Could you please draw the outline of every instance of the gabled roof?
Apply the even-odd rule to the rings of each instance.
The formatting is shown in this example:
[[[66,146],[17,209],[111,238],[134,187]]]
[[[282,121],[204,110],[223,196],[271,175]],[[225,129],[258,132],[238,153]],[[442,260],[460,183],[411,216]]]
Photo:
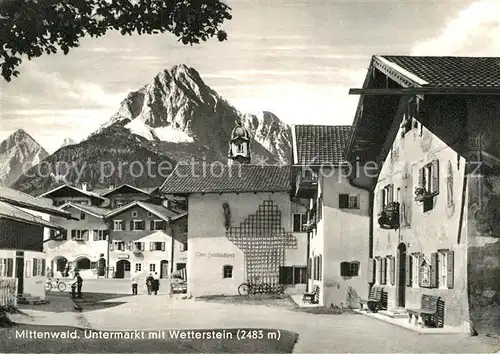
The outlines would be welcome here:
[[[62,194],[64,196],[79,195],[86,196],[90,198],[98,199],[102,201],[106,200],[105,199],[97,194],[89,191],[86,191],[82,189],[73,186],[67,185],[62,185],[58,187],[39,196],[39,197],[43,197],[47,198],[56,197]]]
[[[147,190],[143,188],[139,188],[132,186],[128,184],[123,184],[119,186],[106,192],[101,194],[102,197],[107,197],[120,191],[127,193],[127,189],[129,192],[147,194],[145,195],[150,195],[150,194]]]
[[[41,218],[31,214],[12,205],[6,202],[0,201],[0,219],[4,218],[6,219],[13,220],[27,224],[38,226],[45,227],[58,230],[63,230],[64,228],[56,224],[49,221],[44,220]]]
[[[338,165],[344,162],[344,153],[350,137],[352,128],[351,126],[343,125],[294,125],[293,132],[294,165],[307,165],[311,166],[326,165]]]
[[[173,172],[168,176],[163,184],[160,188],[160,192],[167,194],[217,193],[269,192],[286,191],[290,190],[291,169],[290,166],[274,166],[246,165],[242,164],[224,165],[219,163],[209,164],[200,164],[191,165],[183,164],[177,165]]]
[[[360,94],[359,102],[353,124],[353,131],[346,152],[346,158],[350,160],[362,156],[365,161],[374,161],[379,158],[382,151],[382,147],[389,134],[394,134],[390,131],[402,94],[415,96],[420,95],[425,96],[434,94],[455,96],[477,94],[500,94],[500,57],[451,57],[374,55],[372,59],[361,90],[350,90]]]
[[[150,212],[165,221],[170,221],[170,218],[180,215],[174,211],[159,205],[156,205],[139,201],[135,201],[116,209],[109,212],[105,215],[105,218],[109,218],[116,215],[120,214],[125,211],[133,207],[139,207],[145,210]]]
[[[16,190],[6,187],[0,186],[0,201],[5,202],[18,207],[28,209],[39,212],[62,217],[67,218],[71,218],[70,214],[52,205],[52,201],[49,199],[41,198],[37,198]]]
[[[100,208],[98,207],[69,202],[59,207],[62,209],[65,209],[71,207],[98,218],[103,218],[108,212],[109,214],[109,209]]]
[[[171,221],[175,221],[181,219],[185,217],[187,217],[188,213],[186,212],[184,212],[180,214],[175,216],[171,217]]]
[[[387,60],[386,65],[393,68],[403,74],[406,72],[421,80],[421,85],[436,87],[456,88],[463,87],[489,88],[494,87],[500,87],[500,57],[467,57],[445,56],[406,56],[382,55],[375,57],[381,60]]]

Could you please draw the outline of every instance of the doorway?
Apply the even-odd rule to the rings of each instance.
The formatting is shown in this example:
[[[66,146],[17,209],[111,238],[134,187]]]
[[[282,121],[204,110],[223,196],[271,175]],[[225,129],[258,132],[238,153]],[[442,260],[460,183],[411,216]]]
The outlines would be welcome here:
[[[24,252],[22,251],[17,251],[16,254],[16,277],[18,281],[17,292],[18,295],[22,295],[24,290]]]
[[[398,265],[399,271],[398,271],[397,294],[397,303],[398,307],[405,307],[406,280],[406,273],[407,261],[406,263],[407,249],[405,243],[400,243],[398,247]]]
[[[168,261],[166,260],[162,260],[160,263],[160,278],[167,278],[168,276]]]
[[[116,278],[122,278],[120,279],[126,278],[130,278],[130,262],[127,260],[119,260],[116,265],[115,279]]]

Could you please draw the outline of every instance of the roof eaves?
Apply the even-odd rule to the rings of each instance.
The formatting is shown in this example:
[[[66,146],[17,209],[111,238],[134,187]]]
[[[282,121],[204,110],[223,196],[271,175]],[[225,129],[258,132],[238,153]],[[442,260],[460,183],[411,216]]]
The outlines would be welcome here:
[[[292,136],[292,148],[293,158],[294,164],[298,164],[298,155],[297,146],[296,129],[296,125],[292,125],[292,130],[291,128]]]
[[[378,61],[385,66],[391,69],[396,71],[401,75],[405,77],[408,80],[412,82],[417,86],[425,86],[430,84],[416,75],[403,68],[397,64],[394,63],[387,59],[382,56],[377,55],[373,57],[376,59],[374,60]]]

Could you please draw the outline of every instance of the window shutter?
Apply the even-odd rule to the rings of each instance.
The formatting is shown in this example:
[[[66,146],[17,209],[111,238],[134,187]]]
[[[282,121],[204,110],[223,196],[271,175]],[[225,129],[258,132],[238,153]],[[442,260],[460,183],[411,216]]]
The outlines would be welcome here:
[[[433,187],[433,191],[431,191],[435,194],[439,194],[439,159],[438,161],[437,159],[432,162],[432,169]]]
[[[294,214],[293,217],[293,231],[298,232],[296,231],[301,231],[302,227],[301,222],[301,215],[299,214]]]
[[[285,283],[285,278],[286,280],[285,273],[285,267],[280,267],[279,270],[279,284],[280,284],[284,285]]]
[[[392,257],[388,260],[390,260],[390,284],[393,285],[395,284],[395,259],[396,258]]]
[[[375,281],[375,260],[371,258],[370,257],[368,264],[368,282],[370,283],[374,283]]]
[[[44,276],[45,276],[46,266],[46,261],[47,260],[43,259],[41,261],[41,267],[42,267],[41,271],[41,275]]]
[[[93,231],[93,240],[96,241],[98,240],[98,235],[99,231],[95,229]]]
[[[413,260],[412,256],[407,254],[406,256],[405,273],[406,280],[406,284],[408,287],[412,286],[412,270]]]
[[[110,251],[113,251],[115,247],[115,244],[114,243],[110,243],[109,246]]]
[[[144,251],[145,251],[145,242],[141,242],[140,245],[141,249],[139,250]]]
[[[150,230],[154,230],[154,222],[152,219],[150,222]]]
[[[382,284],[382,262],[381,258],[379,258],[376,263],[377,265],[377,273],[378,271],[377,279],[379,284]]]
[[[348,208],[349,199],[349,195],[347,194],[339,194],[339,209]]]
[[[33,259],[33,267],[32,276],[36,276],[37,274],[37,259]]]
[[[130,224],[130,230],[133,231],[134,229],[134,221],[130,221],[129,226]]]
[[[453,289],[454,285],[454,251],[449,251],[447,254],[447,285],[448,289]]]
[[[7,261],[7,269],[6,276],[8,277],[12,277],[13,275],[13,260],[12,258],[8,258]]]
[[[432,288],[436,288],[438,284],[438,254],[436,253],[432,253],[431,256],[430,275],[430,287]]]
[[[89,236],[90,230],[86,230],[82,231],[84,232],[84,241],[89,241]]]
[[[322,280],[322,255],[319,255],[319,271],[318,269],[319,274],[317,275],[319,275],[318,280]]]
[[[154,249],[154,242],[150,242],[150,251],[153,251]]]
[[[425,186],[425,173],[424,168],[420,168],[419,171],[418,180],[419,186]]]
[[[387,197],[388,203],[392,203],[394,200],[394,187],[392,184],[388,186],[388,199]]]
[[[386,279],[387,271],[386,273],[387,267],[387,259],[388,258],[384,257],[382,258],[381,259],[381,284],[385,285],[386,283]]]
[[[165,242],[162,242],[161,245],[161,250],[164,251],[165,251],[166,246]]]
[[[340,265],[340,275],[343,276],[349,276],[350,274],[349,275],[350,266],[349,262],[341,262]]]
[[[68,235],[67,230],[63,230],[62,233],[62,240],[66,240],[68,239]]]

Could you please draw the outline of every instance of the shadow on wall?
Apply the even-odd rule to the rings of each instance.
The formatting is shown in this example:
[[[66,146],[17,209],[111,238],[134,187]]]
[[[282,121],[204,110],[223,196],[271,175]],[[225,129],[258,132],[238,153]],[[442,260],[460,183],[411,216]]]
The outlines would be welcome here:
[[[468,269],[468,291],[471,320],[476,331],[482,334],[493,334],[498,335],[500,332],[500,240],[495,243],[486,244],[481,247],[470,247],[468,251],[469,252]]]

